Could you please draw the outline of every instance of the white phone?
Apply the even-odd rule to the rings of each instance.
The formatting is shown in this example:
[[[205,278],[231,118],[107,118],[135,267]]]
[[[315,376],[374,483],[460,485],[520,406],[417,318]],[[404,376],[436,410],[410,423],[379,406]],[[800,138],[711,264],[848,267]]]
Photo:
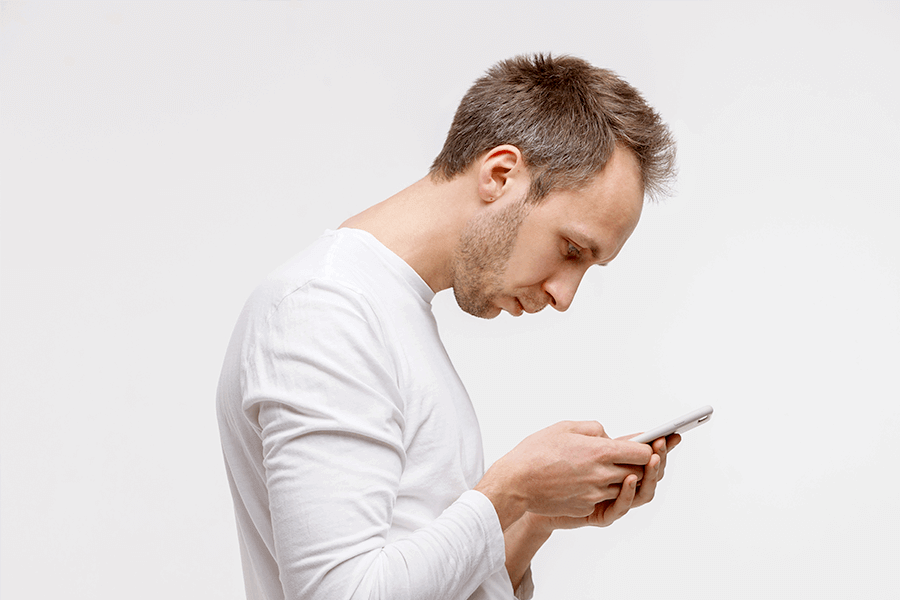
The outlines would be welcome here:
[[[713,412],[713,407],[707,405],[685,414],[678,418],[658,427],[634,437],[629,440],[641,443],[650,443],[657,439],[676,433],[682,433],[700,425],[708,421],[711,417]]]

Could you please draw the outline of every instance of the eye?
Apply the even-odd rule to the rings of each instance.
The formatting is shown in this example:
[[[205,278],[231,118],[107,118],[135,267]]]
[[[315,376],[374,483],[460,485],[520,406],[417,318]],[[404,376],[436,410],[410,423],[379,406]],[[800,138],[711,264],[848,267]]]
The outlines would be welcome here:
[[[582,253],[581,249],[572,243],[571,242],[567,242],[566,256],[570,258],[580,258]]]

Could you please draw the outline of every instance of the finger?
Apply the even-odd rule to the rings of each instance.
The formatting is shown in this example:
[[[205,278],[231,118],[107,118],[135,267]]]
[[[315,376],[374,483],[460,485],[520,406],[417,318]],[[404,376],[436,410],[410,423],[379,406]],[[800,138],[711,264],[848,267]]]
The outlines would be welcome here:
[[[601,479],[597,479],[599,484],[601,480],[608,483],[601,484],[603,488],[610,491],[609,498],[617,497],[619,488],[623,485],[625,480],[630,476],[635,477],[639,485],[645,474],[645,466],[621,465],[613,465],[603,470]]]
[[[652,447],[655,453],[660,457],[660,461],[658,471],[657,481],[661,480],[664,476],[667,459],[667,442],[666,438],[661,438],[652,442]]]
[[[654,453],[659,454],[661,457],[665,455],[667,448],[667,442],[666,438],[659,438],[651,443],[651,447]]]
[[[670,451],[677,446],[681,442],[682,438],[678,433],[669,435],[666,439],[667,447],[667,451]]]
[[[664,447],[662,448],[663,452],[660,455],[662,459],[658,480],[660,480],[664,477],[667,461],[668,454],[683,440],[679,434],[672,434],[666,438]]]
[[[596,437],[609,438],[600,422],[594,421],[568,421],[564,423],[568,431],[579,434]]]
[[[640,489],[638,490],[633,502],[633,506],[640,506],[649,502],[653,499],[658,480],[659,470],[661,460],[658,455],[654,455],[645,468],[644,473],[644,477],[641,483]]]
[[[602,508],[595,525],[603,527],[608,526],[623,516],[630,510],[635,498],[637,487],[637,478],[633,475],[629,475],[622,484],[621,491],[612,504],[607,504]]]
[[[621,465],[646,465],[649,461],[653,454],[652,448],[646,444],[634,442],[617,440],[613,440],[614,444],[611,450],[612,454],[611,458],[613,463]]]

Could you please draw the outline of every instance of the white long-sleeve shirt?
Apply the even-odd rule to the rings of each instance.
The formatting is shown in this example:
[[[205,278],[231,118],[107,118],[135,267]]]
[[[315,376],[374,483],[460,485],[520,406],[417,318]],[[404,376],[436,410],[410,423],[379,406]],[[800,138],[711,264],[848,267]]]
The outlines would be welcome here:
[[[240,316],[227,351],[217,393],[218,416],[226,467],[235,506],[247,597],[253,599],[344,599],[355,598],[426,599],[512,599],[514,594],[504,566],[504,540],[497,515],[488,498],[472,489],[484,472],[480,431],[471,402],[440,341],[430,302],[435,294],[411,267],[365,231],[342,229],[325,233],[316,243],[275,272],[253,293]]]

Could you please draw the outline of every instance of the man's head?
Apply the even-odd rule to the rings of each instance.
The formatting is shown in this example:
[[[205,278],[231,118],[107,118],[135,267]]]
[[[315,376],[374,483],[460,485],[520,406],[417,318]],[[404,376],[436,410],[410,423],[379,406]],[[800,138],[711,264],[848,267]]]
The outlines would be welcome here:
[[[612,261],[636,226],[645,194],[654,197],[664,193],[674,174],[674,140],[665,124],[634,88],[609,71],[593,67],[579,58],[539,56],[518,57],[499,63],[473,85],[460,104],[446,142],[431,168],[432,178],[449,181],[473,168],[479,173],[481,195],[488,198],[482,210],[465,225],[453,258],[452,286],[460,307],[473,315],[490,318],[505,310],[516,315],[540,310],[548,305],[564,311],[569,305],[587,267]],[[505,190],[495,202],[496,187]]]
[[[549,305],[561,312],[568,308],[587,269],[594,265],[606,265],[615,258],[637,225],[643,204],[644,188],[637,159],[633,152],[621,147],[616,148],[603,170],[578,190],[555,190],[538,203],[529,201],[529,178],[518,172],[521,159],[511,146],[496,148],[480,166],[487,186],[502,186],[500,197],[483,202],[483,208],[467,221],[456,246],[451,265],[452,286],[459,306],[465,311],[478,317],[493,318],[503,309],[516,317],[524,312],[536,312]],[[498,178],[503,182],[498,184],[490,178]]]
[[[608,70],[595,67],[578,57],[539,55],[519,56],[498,63],[473,84],[460,103],[443,148],[432,164],[431,173],[433,177],[449,180],[461,174],[486,152],[500,145],[509,144],[519,149],[532,177],[529,202],[539,202],[551,191],[559,189],[575,190],[587,184],[600,172],[618,145],[631,150],[637,157],[645,193],[652,198],[664,194],[674,174],[675,143],[670,131],[637,90]]]

